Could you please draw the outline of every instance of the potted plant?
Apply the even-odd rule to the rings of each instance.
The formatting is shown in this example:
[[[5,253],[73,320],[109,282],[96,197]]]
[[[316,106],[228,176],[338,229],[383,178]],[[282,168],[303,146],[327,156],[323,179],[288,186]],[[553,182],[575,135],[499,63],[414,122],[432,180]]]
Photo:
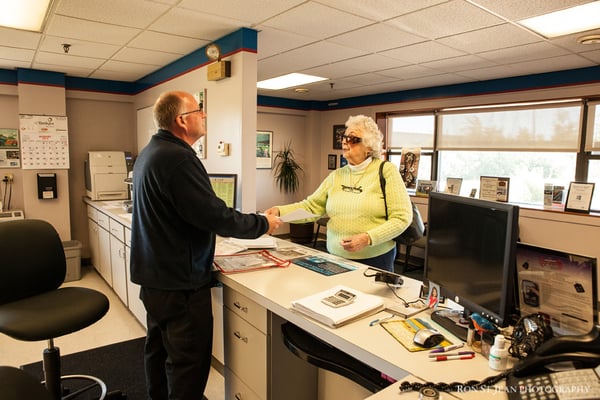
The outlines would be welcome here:
[[[303,170],[299,163],[296,161],[290,140],[284,144],[283,149],[276,153],[274,161],[275,165],[273,171],[276,183],[281,191],[288,193],[294,193],[298,190],[300,183],[300,179],[299,175]],[[310,221],[299,223],[290,223],[290,240],[297,243],[308,243],[312,242],[314,235],[314,221]]]
[[[284,144],[283,149],[276,153],[274,162],[275,162],[274,174],[276,183],[279,187],[279,189],[287,193],[293,193],[297,191],[299,187],[299,173],[303,171],[302,167],[297,162],[292,148],[291,147],[291,140]]]

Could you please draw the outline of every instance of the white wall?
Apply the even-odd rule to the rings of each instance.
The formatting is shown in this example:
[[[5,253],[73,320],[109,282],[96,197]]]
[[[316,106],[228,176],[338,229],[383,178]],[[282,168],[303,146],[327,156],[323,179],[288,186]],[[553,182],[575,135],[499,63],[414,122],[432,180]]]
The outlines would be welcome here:
[[[256,212],[256,180],[255,157],[256,135],[256,53],[240,52],[228,58],[231,63],[231,77],[218,81],[207,81],[205,66],[151,88],[135,96],[134,104],[138,117],[151,116],[151,107],[159,95],[165,91],[182,90],[193,93],[207,88],[206,104],[207,108],[207,157],[202,161],[208,171],[214,173],[238,173],[238,195],[241,199],[241,210],[247,212]],[[142,149],[149,139],[149,135],[153,122],[147,121],[143,124],[137,123],[137,148]],[[217,155],[216,150],[219,140],[230,144],[230,155],[225,157]],[[248,74],[253,75],[253,79],[248,79]]]

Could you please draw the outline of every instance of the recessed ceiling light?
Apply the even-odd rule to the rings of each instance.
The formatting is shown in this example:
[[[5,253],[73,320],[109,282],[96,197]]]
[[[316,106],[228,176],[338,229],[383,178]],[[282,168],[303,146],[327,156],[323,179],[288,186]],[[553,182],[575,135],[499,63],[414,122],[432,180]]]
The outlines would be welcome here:
[[[0,2],[0,25],[11,28],[41,32],[42,28],[51,0],[20,0],[16,1],[4,1]]]
[[[292,73],[286,75],[261,81],[257,83],[257,87],[261,89],[266,89],[277,90],[316,82],[326,80],[327,78],[297,73]]]
[[[592,44],[600,44],[600,34],[595,34],[593,35],[587,35],[577,38],[577,42],[581,44],[587,45]]]
[[[600,1],[594,1],[589,3],[539,16],[522,20],[519,23],[532,30],[548,38],[556,37],[589,30],[593,29],[600,28],[600,20],[598,17],[600,14]]]

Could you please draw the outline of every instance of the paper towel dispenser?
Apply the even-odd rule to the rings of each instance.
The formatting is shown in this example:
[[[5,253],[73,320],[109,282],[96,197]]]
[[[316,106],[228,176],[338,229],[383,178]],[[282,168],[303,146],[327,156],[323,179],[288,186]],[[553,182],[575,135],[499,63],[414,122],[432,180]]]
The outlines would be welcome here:
[[[119,151],[89,151],[85,163],[85,176],[86,194],[92,200],[119,200],[128,198],[128,189],[125,181],[128,172],[126,163],[125,152]]]

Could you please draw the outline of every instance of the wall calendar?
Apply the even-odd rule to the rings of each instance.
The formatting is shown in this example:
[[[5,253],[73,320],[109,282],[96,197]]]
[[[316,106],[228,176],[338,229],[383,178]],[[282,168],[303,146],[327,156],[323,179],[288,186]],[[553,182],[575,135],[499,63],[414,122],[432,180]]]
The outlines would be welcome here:
[[[23,169],[69,169],[69,152],[68,139],[67,116],[20,115],[20,126],[21,160]]]

